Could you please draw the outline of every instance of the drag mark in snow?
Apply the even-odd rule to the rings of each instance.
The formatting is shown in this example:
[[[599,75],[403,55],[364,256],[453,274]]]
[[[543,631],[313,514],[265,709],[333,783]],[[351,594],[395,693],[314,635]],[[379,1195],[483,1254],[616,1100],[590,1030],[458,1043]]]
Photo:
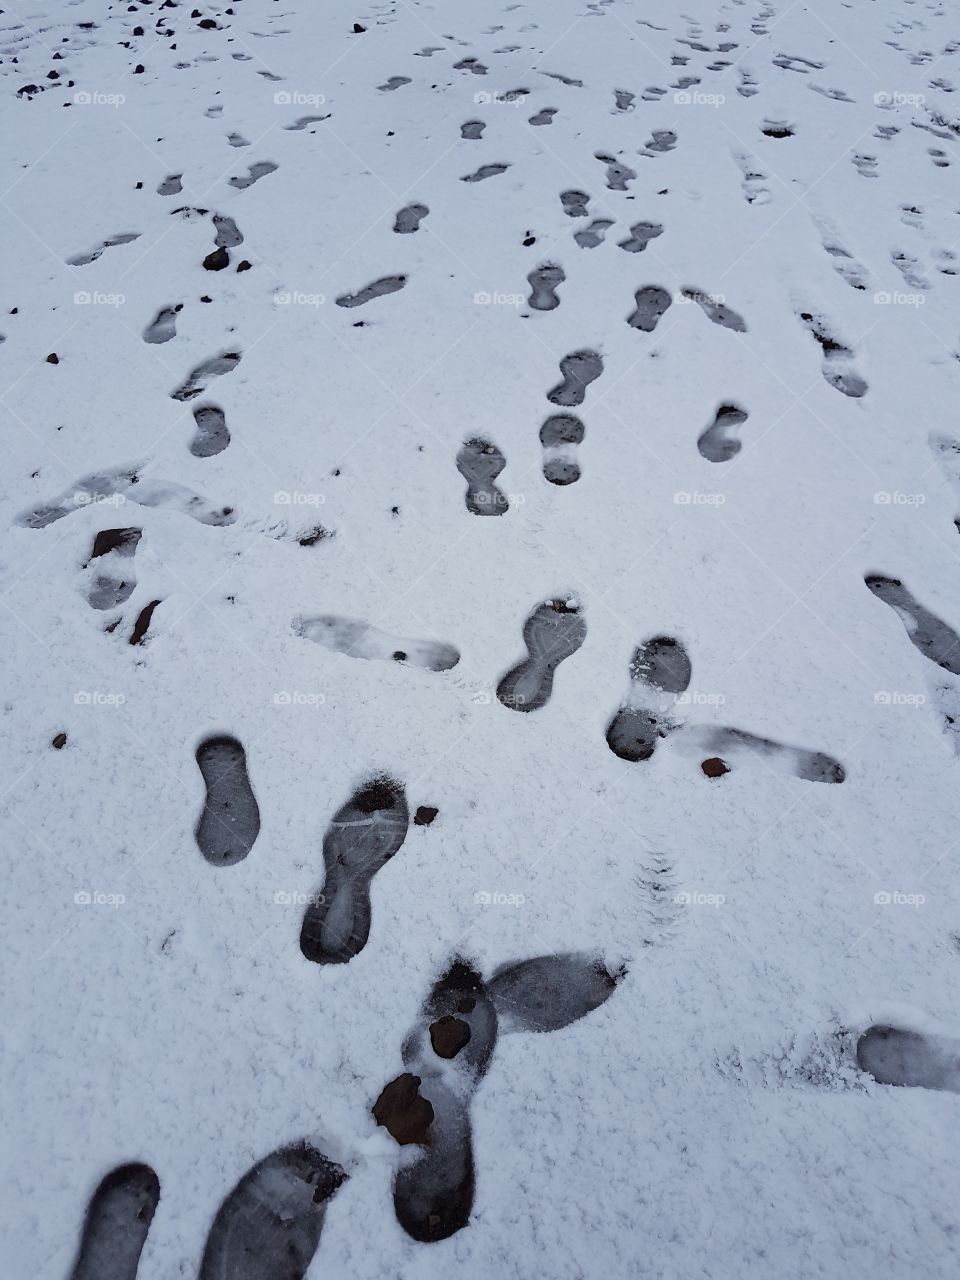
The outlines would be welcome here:
[[[306,959],[317,964],[342,964],[351,961],[368,942],[371,924],[370,883],[374,875],[397,853],[407,835],[409,814],[402,786],[388,778],[377,778],[362,786],[334,815],[323,839],[325,878],[322,888],[305,911],[300,934],[300,949]]]
[[[398,663],[419,667],[429,671],[447,671],[459,663],[460,653],[454,646],[440,641],[417,639],[405,639],[379,629],[359,619],[337,615],[319,615],[296,618],[293,623],[294,632],[302,637],[333,651],[357,658]]]
[[[502,677],[497,688],[497,698],[505,706],[516,711],[533,712],[543,707],[551,697],[555,670],[562,661],[571,656],[582,646],[587,630],[586,621],[577,602],[566,599],[554,599],[538,605],[525,622],[522,635],[528,655]]]

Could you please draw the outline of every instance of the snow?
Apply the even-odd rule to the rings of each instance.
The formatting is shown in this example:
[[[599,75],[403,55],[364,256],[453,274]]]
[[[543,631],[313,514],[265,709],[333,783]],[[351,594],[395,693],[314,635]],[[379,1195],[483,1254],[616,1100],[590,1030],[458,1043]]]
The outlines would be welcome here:
[[[944,3],[690,0],[682,14],[648,0],[350,6],[247,0],[202,9],[221,29],[200,29],[188,6],[20,0],[0,15],[3,168],[0,356],[5,463],[0,489],[6,947],[2,1057],[6,1117],[1,1196],[7,1276],[50,1280],[69,1275],[90,1194],[114,1165],[141,1160],[157,1171],[162,1193],[140,1262],[139,1280],[195,1275],[220,1202],[257,1160],[304,1138],[350,1174],[330,1203],[310,1277],[510,1277],[953,1277],[960,1259],[956,1093],[879,1084],[856,1066],[857,1036],[879,1022],[957,1042],[956,739],[945,720],[959,681],[912,646],[905,621],[863,584],[871,573],[900,579],[928,613],[960,629],[957,464],[957,162],[960,35]],[[390,1195],[401,1152],[370,1114],[432,985],[457,953],[488,975],[510,961],[568,951],[596,952],[629,973],[605,1004],[562,1031],[502,1037],[471,1105],[478,1195],[467,1227],[430,1246],[403,1234]],[[309,965],[297,946],[304,905],[323,883],[322,838],[332,815],[367,778],[398,778],[410,805],[440,810],[373,879],[370,941],[348,965]],[[651,636],[678,637],[694,668],[677,729],[644,761],[621,761],[605,744],[607,724],[631,691],[630,656]],[[250,856],[230,868],[206,863],[193,836],[205,796],[195,748],[214,733],[241,741],[263,824]],[[541,602],[580,601],[587,638],[558,668],[547,705],[527,715],[496,700],[498,681],[524,657],[523,624]],[[574,484],[547,484],[539,435],[565,355],[599,352],[604,370],[571,410],[585,425]],[[805,781],[786,757],[738,753],[723,778],[701,773],[703,730],[728,726],[840,761],[842,785]],[[89,607],[94,535],[119,526],[141,528],[132,596],[112,612]],[[508,509],[494,519],[469,512],[457,454],[474,437],[497,445]],[[406,663],[357,658],[297,633],[302,618],[358,620],[374,658],[396,637],[417,646]],[[712,463],[696,445],[723,403],[747,410],[731,460]],[[191,454],[197,406],[222,407],[231,442],[212,457]],[[851,352],[827,358],[868,384],[860,398],[829,384],[811,324]],[[556,309],[529,308],[529,272],[562,265]],[[626,323],[648,285],[673,299],[652,333]],[[193,399],[174,399],[194,371],[230,351],[242,356]],[[244,235],[219,273],[200,265],[217,245],[217,213]],[[716,325],[684,288],[734,310],[747,332]],[[404,286],[347,309],[335,301],[396,275]],[[170,341],[143,341],[158,312],[182,303]],[[619,247],[641,221],[665,228],[638,254]],[[396,234],[396,213],[412,203],[428,208],[416,233]],[[412,660],[439,645],[461,653],[449,670]],[[593,249],[574,241],[594,218],[614,223]],[[138,614],[159,599],[142,645],[127,644]],[[564,212],[563,191],[589,193],[587,219]],[[637,174],[608,189],[609,156]],[[67,511],[49,524],[28,517],[60,501]]]

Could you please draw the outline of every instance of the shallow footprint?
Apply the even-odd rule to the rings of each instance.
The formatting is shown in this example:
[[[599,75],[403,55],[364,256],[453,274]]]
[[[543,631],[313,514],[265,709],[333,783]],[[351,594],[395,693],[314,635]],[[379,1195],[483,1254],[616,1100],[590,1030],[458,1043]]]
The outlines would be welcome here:
[[[189,446],[189,450],[194,457],[208,457],[218,455],[229,445],[231,437],[225,419],[225,414],[220,407],[212,405],[197,406],[193,411],[196,427],[196,433]]]
[[[547,398],[551,403],[564,407],[578,406],[583,403],[587,386],[601,376],[604,367],[602,357],[595,351],[584,349],[567,355],[559,362],[563,381],[547,393]]]
[[[645,332],[653,332],[662,317],[672,304],[672,298],[668,291],[658,286],[646,286],[635,292],[636,309],[627,318],[627,322],[630,326]]]
[[[556,599],[539,605],[524,623],[523,637],[529,655],[503,676],[497,688],[497,698],[505,707],[522,712],[532,712],[543,707],[551,696],[555,671],[558,665],[581,647],[586,635],[586,621],[577,603]]]
[[[362,659],[399,662],[433,671],[446,671],[459,663],[460,653],[454,646],[434,640],[404,639],[383,631],[361,620],[338,615],[320,615],[295,619],[293,626],[297,634],[335,652]]]
[[[363,305],[378,297],[396,292],[404,288],[407,282],[407,275],[396,275],[379,278],[355,294],[342,295],[336,299],[336,305],[347,308],[351,308]]]
[[[457,469],[467,482],[465,501],[468,511],[475,515],[486,516],[499,516],[506,512],[509,504],[506,496],[494,482],[506,465],[506,459],[497,446],[482,438],[474,438],[465,442],[457,456]]]
[[[307,960],[318,964],[347,963],[367,944],[371,923],[370,882],[378,870],[397,853],[405,838],[409,823],[409,814],[402,787],[386,778],[373,780],[357,791],[335,814],[324,837],[323,852],[326,876],[321,891],[305,912],[300,935],[301,952]]]
[[[748,419],[748,413],[733,404],[724,403],[719,406],[712,424],[705,429],[698,439],[697,446],[701,456],[712,462],[718,463],[730,460],[740,452],[743,443],[731,433]]]
[[[495,163],[480,166],[475,172],[461,177],[461,181],[468,183],[476,183],[497,175],[504,173],[511,166],[506,163]]]
[[[941,1036],[929,1035],[885,1025],[873,1025],[859,1037],[856,1051],[858,1066],[881,1084],[922,1088],[960,1093],[960,1041]]]
[[[750,757],[762,760],[770,766],[806,781],[835,784],[845,781],[845,770],[839,762],[825,753],[790,746],[738,729],[691,726],[684,729],[684,735],[699,753],[707,755],[724,767],[723,772],[727,771],[728,762],[739,757]]]
[[[107,610],[126,602],[137,584],[132,571],[132,562],[142,534],[139,528],[102,529],[95,536],[90,562],[106,557],[102,564],[98,564],[87,594],[88,603],[95,610]]]
[[[89,1203],[77,1259],[69,1280],[135,1280],[142,1250],[160,1198],[160,1185],[156,1173],[143,1163],[130,1163],[115,1168],[100,1182]]]
[[[249,167],[247,176],[232,177],[228,179],[228,184],[237,189],[244,189],[252,185],[263,177],[277,170],[278,164],[271,162],[264,161],[255,163]]]
[[[930,661],[955,675],[960,675],[960,636],[946,623],[917,602],[900,580],[877,575],[868,575],[864,580],[867,587],[874,595],[894,610],[901,619],[911,643]]]
[[[740,315],[712,296],[690,288],[685,288],[681,291],[683,297],[690,301],[695,301],[707,317],[715,324],[740,332],[747,332],[746,323]]]
[[[571,1025],[601,1005],[609,998],[624,975],[622,971],[612,974],[600,958],[586,954],[568,953],[541,956],[499,967],[487,984],[487,991],[496,1009],[503,1032],[521,1031],[550,1032]]]
[[[429,213],[428,207],[422,204],[414,203],[399,210],[395,216],[394,233],[409,234],[418,231],[421,222]]]
[[[465,140],[479,140],[486,127],[486,123],[478,120],[471,120],[461,124],[461,138]]]
[[[557,114],[558,109],[549,107],[541,109],[528,119],[528,124],[535,126],[544,126],[552,124],[554,115]]]
[[[659,740],[680,726],[671,715],[677,697],[688,689],[692,671],[690,659],[683,645],[672,637],[656,636],[637,647],[630,662],[630,686],[627,694],[607,728],[606,741],[612,752],[620,758],[629,762],[638,762],[651,758]]]
[[[203,812],[195,830],[196,842],[207,861],[219,866],[233,865],[246,858],[257,838],[260,828],[260,812],[248,775],[244,750],[238,740],[228,735],[217,735],[205,739],[196,750],[196,760],[206,787],[206,794]]]
[[[566,278],[562,267],[556,264],[545,263],[528,273],[527,279],[532,291],[528,299],[528,305],[537,310],[547,311],[557,308],[560,304],[560,298],[555,291]]]
[[[168,342],[176,336],[176,316],[182,309],[182,303],[178,305],[162,308],[144,331],[143,340],[150,344],[160,344]]]
[[[544,449],[543,464],[543,475],[552,484],[563,486],[577,481],[581,474],[575,447],[581,443],[585,434],[585,427],[579,418],[571,414],[551,415],[543,424],[540,431],[540,442]]]
[[[256,1164],[224,1200],[209,1231],[198,1280],[303,1280],[319,1244],[327,1203],[347,1178],[344,1170],[306,1142],[284,1146]]]

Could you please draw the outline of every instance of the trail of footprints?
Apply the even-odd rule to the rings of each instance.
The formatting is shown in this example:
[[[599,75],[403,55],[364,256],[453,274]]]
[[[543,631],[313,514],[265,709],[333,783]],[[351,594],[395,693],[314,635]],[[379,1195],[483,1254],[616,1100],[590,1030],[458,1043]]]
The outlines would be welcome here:
[[[404,1072],[384,1087],[371,1112],[399,1144],[420,1147],[417,1159],[397,1165],[393,1205],[402,1228],[417,1241],[448,1238],[469,1222],[476,1182],[469,1109],[502,1031],[555,1032],[590,1014],[608,999],[624,974],[592,956],[553,954],[502,966],[486,981],[471,962],[457,956],[432,989],[401,1050]],[[306,1141],[283,1146],[255,1164],[225,1198],[212,1224],[201,1264],[200,1280],[289,1280],[304,1276],[318,1248],[327,1205],[348,1179],[347,1172]],[[687,713],[692,663],[680,640],[659,634],[639,645],[630,661],[627,691],[606,727],[607,746],[631,765],[648,760],[665,744],[699,758],[705,776],[717,780],[742,763],[759,763],[805,781],[842,783],[845,768],[827,753],[790,746],[732,727],[696,723]],[[410,816],[402,784],[378,775],[362,783],[331,817],[322,844],[324,879],[301,919],[300,950],[305,960],[321,966],[347,964],[368,944],[373,923],[371,881],[405,844]],[[107,1174],[91,1199],[71,1280],[132,1280],[160,1198],[160,1182],[148,1165],[127,1163]],[[221,732],[199,742],[195,762],[206,793],[194,835],[201,855],[216,868],[238,864],[250,854],[260,834],[260,811],[241,742]],[[497,683],[497,701],[507,709],[531,714],[545,707],[553,695],[556,670],[587,640],[585,612],[573,596],[538,602],[523,624],[524,655]],[[960,1041],[880,1024],[863,1031],[855,1047],[858,1067],[881,1084],[960,1092]],[[442,673],[456,667],[461,653],[445,641],[396,637],[359,618],[324,614],[294,619],[294,634],[334,654]],[[19,524],[39,529],[94,501],[112,497],[180,510],[206,525],[230,525],[238,517],[177,483],[145,478],[135,468],[83,477],[53,501],[21,515]],[[583,348],[560,359],[560,380],[546,395],[554,408],[539,430],[544,478],[559,487],[579,480],[584,424],[574,413],[605,368],[599,351]],[[87,602],[97,612],[120,608],[136,591],[135,560],[143,530],[127,526],[98,532],[84,570]],[[960,637],[895,579],[871,573],[865,586],[899,617],[912,644],[929,661],[951,675],[960,675]],[[510,499],[496,482],[507,465],[505,455],[491,440],[475,435],[455,455],[468,513],[481,516],[507,513]],[[713,324],[742,334],[746,320],[722,300],[689,286],[674,295],[658,284],[639,286],[627,324],[652,334],[674,302],[694,302]],[[868,386],[854,367],[854,352],[835,337],[827,320],[811,310],[798,310],[799,319],[822,349],[824,380],[847,397],[862,398]],[[716,464],[736,457],[748,411],[725,400],[695,442],[701,457]],[[209,403],[191,407],[196,430],[188,449],[197,458],[215,456],[231,442],[223,408]],[[190,403],[240,363],[241,352],[228,349],[197,365],[170,395]],[[527,274],[530,309],[548,313],[559,308],[566,275],[561,264],[545,260]],[[213,213],[214,247],[202,263],[206,271],[223,271],[244,238],[233,218]],[[845,283],[862,292],[870,275],[823,223],[822,244]],[[334,299],[340,308],[355,308],[404,289],[408,275],[393,273]],[[757,160],[741,151],[735,155],[747,203],[761,205],[772,198]],[[173,342],[183,303],[161,306],[141,335],[150,346]],[[626,193],[638,173],[614,152],[597,150],[608,191]],[[641,254],[665,232],[661,222],[639,220],[615,243],[624,253]],[[677,45],[712,58],[708,70],[724,70],[735,41],[708,45],[693,24]],[[572,233],[578,249],[602,246],[616,220],[599,215]],[[920,260],[898,247],[890,259],[909,287],[929,288]],[[676,132],[656,129],[636,154],[659,162],[678,145]],[[417,234],[431,210],[416,201],[396,211],[393,232]],[[68,260],[79,268],[140,236],[125,231]],[[560,193],[561,212],[573,219],[589,219],[590,194],[571,188]],[[614,89],[614,113],[633,112],[637,97],[655,103],[666,91],[649,85],[642,92]],[[227,183],[240,192],[278,169],[272,161],[259,161]],[[779,71],[808,75],[823,65],[785,52],[772,59]],[[484,163],[460,179],[472,185],[507,172],[510,163]],[[789,121],[767,119],[760,129],[768,139],[787,139],[796,131]],[[877,178],[878,157],[858,151],[851,160],[863,178]],[[183,174],[168,174],[155,189],[163,198],[181,193]],[[486,122],[468,119],[459,127],[462,141],[481,141]],[[755,76],[740,67],[737,93],[747,98],[759,92]],[[542,107],[527,119],[532,127],[551,126],[559,108]],[[455,65],[469,75],[487,75],[485,65],[469,56]],[[133,630],[141,640],[158,601],[143,608]],[[842,90],[812,83],[808,87],[837,101],[850,101]],[[398,74],[375,88],[391,94],[411,81]],[[305,116],[283,127],[300,132],[327,116]],[[751,28],[761,37],[774,10],[764,8]],[[674,87],[683,92],[701,80],[684,74]],[[574,89],[582,82],[558,73],[544,73]],[[934,165],[949,164],[945,151],[929,148]],[[691,54],[682,51],[672,64],[685,67]],[[250,145],[233,132],[230,146]],[[528,89],[501,96],[522,100]],[[952,274],[951,254],[940,269]]]

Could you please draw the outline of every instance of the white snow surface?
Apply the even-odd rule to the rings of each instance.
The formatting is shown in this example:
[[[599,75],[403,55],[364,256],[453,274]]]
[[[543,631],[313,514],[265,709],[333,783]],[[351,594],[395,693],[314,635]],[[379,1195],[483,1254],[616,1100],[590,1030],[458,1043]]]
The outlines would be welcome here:
[[[942,714],[960,683],[916,650],[896,613],[864,587],[866,573],[899,578],[930,613],[960,628],[956,478],[930,437],[960,437],[956,252],[960,238],[960,26],[955,5],[901,0],[687,0],[683,13],[654,0],[329,4],[240,0],[198,11],[92,0],[12,0],[0,15],[2,513],[4,951],[2,1237],[11,1280],[67,1277],[90,1193],[113,1165],[141,1159],[158,1171],[162,1194],[140,1263],[139,1280],[194,1276],[218,1205],[251,1165],[282,1144],[306,1137],[351,1174],[330,1205],[310,1278],[667,1277],[955,1277],[960,1259],[960,1096],[879,1084],[856,1068],[856,1036],[878,1021],[960,1037],[958,763]],[[470,1224],[447,1241],[418,1245],[396,1224],[390,1190],[401,1152],[369,1113],[432,984],[455,953],[480,967],[571,949],[597,952],[629,973],[605,1005],[561,1032],[502,1036],[472,1105],[478,1192]],[[347,966],[309,965],[297,946],[304,899],[322,884],[325,825],[358,785],[380,771],[403,782],[409,804],[439,808],[373,880],[370,942]],[[637,644],[655,634],[678,637],[693,661],[687,721],[736,727],[840,760],[843,785],[813,783],[762,757],[738,757],[726,777],[707,779],[679,733],[643,763],[619,760],[604,741]],[[208,865],[192,836],[205,794],[194,750],[217,730],[242,741],[263,827],[250,855],[232,868]],[[585,644],[559,667],[548,705],[523,715],[496,701],[498,679],[523,656],[522,623],[543,599],[578,597],[588,625]],[[295,633],[297,617],[355,617],[386,635],[454,644],[462,658],[449,670],[351,657]],[[106,613],[88,606],[90,545],[99,529],[141,527],[130,600]],[[468,512],[456,453],[478,435],[503,451],[507,514],[491,520]],[[747,322],[744,334],[711,323],[696,303],[677,300],[650,334],[625,323],[643,286],[717,294]],[[538,430],[550,412],[575,412],[585,423],[576,484],[547,484]],[[119,488],[38,529],[20,521],[90,476],[133,468],[152,505]],[[803,310],[845,347],[868,392],[853,399],[827,383]],[[578,408],[548,403],[564,354],[597,350],[605,368]],[[710,463],[695,443],[723,402],[747,409],[735,458]],[[214,457],[191,455],[196,405],[222,406],[232,442]],[[198,365],[227,351],[242,359],[193,402],[170,397]],[[545,262],[564,267],[556,310],[531,310],[526,274]],[[244,238],[221,273],[200,266],[214,247],[213,212],[233,218]],[[349,310],[333,300],[400,273],[406,287]],[[159,309],[183,304],[170,342],[142,341]],[[184,513],[190,493],[237,518],[221,528]],[[641,254],[618,247],[640,220],[664,226]],[[608,189],[599,151],[636,171],[624,191]],[[394,233],[396,211],[413,202],[430,209],[415,234]],[[593,250],[573,240],[595,217],[614,223]],[[142,645],[127,644],[140,609],[160,599]],[[588,192],[588,218],[567,217],[559,193]],[[83,266],[67,262],[124,233],[138,235]],[[250,187],[229,185],[260,161],[277,166]],[[643,154],[655,131],[669,130],[674,149]],[[478,183],[460,181],[486,163],[510,167]],[[486,123],[480,140],[460,138],[466,120]],[[334,536],[298,545],[319,522]],[[863,271],[856,289],[835,266]],[[156,193],[176,173],[182,193]]]

